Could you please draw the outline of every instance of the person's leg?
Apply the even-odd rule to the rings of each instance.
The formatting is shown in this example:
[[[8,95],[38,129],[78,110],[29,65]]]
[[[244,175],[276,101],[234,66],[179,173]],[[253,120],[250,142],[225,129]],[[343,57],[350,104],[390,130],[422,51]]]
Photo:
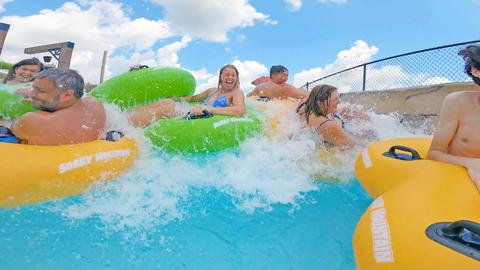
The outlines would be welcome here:
[[[151,104],[134,108],[129,111],[128,119],[131,124],[138,127],[145,127],[149,125],[156,120],[163,118],[168,118],[176,116],[176,103],[169,99],[161,99]]]

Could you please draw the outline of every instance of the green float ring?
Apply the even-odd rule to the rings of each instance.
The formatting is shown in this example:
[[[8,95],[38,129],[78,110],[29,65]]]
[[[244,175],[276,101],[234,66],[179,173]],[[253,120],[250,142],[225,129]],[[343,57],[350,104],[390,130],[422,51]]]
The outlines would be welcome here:
[[[9,69],[14,66],[13,65],[13,64],[6,62],[2,60],[0,60],[0,69]]]
[[[254,112],[249,112],[243,117],[237,117],[218,115],[209,118],[189,120],[185,120],[182,118],[177,118],[161,120],[151,125],[145,130],[145,134],[155,146],[161,148],[167,152],[182,153],[210,153],[238,146],[243,141],[247,138],[252,136],[261,130],[262,124],[260,120],[255,116]]]
[[[22,102],[21,99],[22,97],[14,94],[15,90],[25,88],[31,88],[25,85],[19,84],[0,84],[0,117],[8,119],[13,120],[28,112],[36,111],[35,110],[30,102]]]
[[[161,98],[176,96],[188,96],[193,94],[195,89],[196,83],[192,74],[185,70],[173,67],[158,67],[154,68],[149,68],[141,69],[125,73],[110,79],[101,84],[92,90],[91,95],[99,99],[104,102],[116,104],[123,109],[131,108],[137,106],[151,103]]]

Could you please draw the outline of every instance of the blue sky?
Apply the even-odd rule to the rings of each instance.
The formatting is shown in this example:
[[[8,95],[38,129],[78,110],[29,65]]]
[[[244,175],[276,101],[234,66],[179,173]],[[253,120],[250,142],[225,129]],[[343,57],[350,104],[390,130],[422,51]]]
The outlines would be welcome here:
[[[75,47],[71,67],[78,70],[92,83],[98,83],[102,53],[104,49],[109,51],[107,76],[112,76],[125,72],[130,64],[139,63],[154,65],[178,66],[191,71],[197,79],[199,89],[216,83],[218,69],[226,63],[235,63],[240,70],[243,88],[250,89],[249,82],[261,75],[266,75],[271,65],[282,64],[290,68],[291,82],[298,86],[305,82],[350,66],[410,51],[466,41],[480,39],[480,29],[476,16],[480,8],[480,0],[405,0],[401,1],[381,0],[295,0],[282,1],[248,0],[96,0],[60,1],[0,0],[0,21],[11,25],[0,59],[14,62],[27,56],[23,54],[24,47],[67,41],[75,42]]]

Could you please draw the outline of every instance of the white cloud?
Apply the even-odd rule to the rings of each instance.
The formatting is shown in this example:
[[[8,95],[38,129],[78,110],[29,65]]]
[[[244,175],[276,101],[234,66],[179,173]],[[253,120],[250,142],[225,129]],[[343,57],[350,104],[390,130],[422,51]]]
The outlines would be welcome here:
[[[13,2],[13,0],[0,0],[0,12],[4,12],[5,10],[5,6],[4,8],[5,4],[6,4],[10,2]]]
[[[197,37],[208,41],[223,42],[228,41],[227,33],[235,28],[241,28],[254,25],[257,20],[269,24],[275,24],[278,22],[269,19],[269,16],[259,12],[245,0],[214,1],[210,0],[199,0],[195,1],[187,0],[151,0],[151,2],[162,5],[166,11],[166,20],[168,20],[173,28],[183,34],[188,35],[194,38]]]
[[[348,1],[346,0],[317,0],[321,3],[329,3],[340,4],[344,4]]]
[[[166,11],[166,19],[151,20],[144,18],[130,18],[131,10],[123,4],[112,0],[79,0],[75,2],[67,2],[58,8],[44,9],[35,14],[27,16],[3,16],[0,20],[11,25],[3,50],[2,59],[11,62],[16,62],[20,59],[30,57],[23,54],[23,48],[61,42],[70,41],[75,43],[71,64],[71,68],[78,70],[85,78],[87,82],[98,83],[102,58],[104,50],[108,51],[105,79],[126,71],[131,64],[180,66],[179,51],[188,46],[192,39],[197,38],[213,41],[226,41],[228,32],[236,28],[251,26],[258,22],[269,24],[276,24],[268,16],[255,10],[246,0],[216,1],[203,0],[194,2],[185,0],[150,0],[163,5]],[[152,48],[168,38],[177,40],[158,48]],[[242,42],[246,37],[242,35],[237,35],[237,41]],[[40,57],[49,53],[34,55]],[[3,1],[0,5],[7,2]]]
[[[184,36],[181,41],[178,41],[163,47],[157,50],[156,57],[157,55],[157,63],[162,66],[175,66],[180,67],[180,64],[178,62],[178,53],[179,51],[187,46],[191,40],[191,38],[187,36]]]
[[[178,66],[178,51],[186,46],[191,38],[185,37],[154,52],[151,48],[154,44],[167,38],[176,37],[168,22],[161,20],[150,20],[143,18],[131,19],[128,15],[128,10],[123,4],[107,0],[98,1],[80,1],[79,3],[67,2],[57,9],[43,9],[37,14],[23,17],[17,16],[7,16],[0,18],[1,21],[11,25],[5,44],[2,56],[6,61],[14,62],[27,57],[22,53],[25,47],[37,46],[46,44],[70,41],[75,43],[71,64],[71,68],[79,70],[86,80],[93,83],[98,82],[103,51],[107,50],[109,54],[106,76],[114,75],[127,70],[130,64],[147,62],[151,65],[158,65],[165,64]]]
[[[299,11],[302,6],[302,0],[284,0],[285,4],[286,4],[288,9],[292,11]]]
[[[366,70],[367,78],[366,88],[369,90],[379,90],[400,88],[412,86],[427,85],[437,84],[450,82],[449,78],[434,76],[420,72],[415,73],[406,71],[400,65],[389,65],[385,62],[367,66]],[[369,45],[363,41],[359,40],[354,43],[350,49],[340,51],[337,55],[336,60],[332,63],[327,64],[323,67],[316,67],[309,70],[302,71],[294,75],[293,85],[302,86],[307,82],[311,82],[318,79],[343,70],[371,61],[373,56],[378,52],[377,48]],[[309,89],[318,84],[328,84],[336,86],[340,92],[360,91],[363,83],[363,68],[357,68],[328,78],[324,79],[309,86]]]
[[[340,51],[337,55],[337,59],[332,63],[327,64],[323,68],[319,67],[316,67],[309,70],[302,71],[294,75],[293,84],[297,86],[304,85],[308,81],[312,81],[317,79],[342,70],[364,63],[370,61],[372,56],[373,56],[378,52],[378,48],[374,46],[370,46],[365,42],[361,40],[357,40],[350,49]],[[338,84],[337,87],[341,88]]]
[[[267,67],[264,65],[255,61],[248,60],[244,61],[236,60],[231,63],[236,66],[239,72],[240,76],[239,80],[240,80],[242,90],[245,92],[249,92],[254,86],[250,82],[254,80],[260,76],[265,76],[268,71]]]
[[[453,82],[447,78],[443,77],[433,77],[426,79],[423,83],[423,85],[428,85],[441,84]]]

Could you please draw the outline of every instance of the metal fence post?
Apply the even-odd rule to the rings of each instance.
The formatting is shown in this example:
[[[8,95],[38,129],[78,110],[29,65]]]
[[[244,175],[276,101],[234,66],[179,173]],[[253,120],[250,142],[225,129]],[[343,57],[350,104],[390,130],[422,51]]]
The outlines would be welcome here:
[[[364,64],[363,67],[363,80],[362,91],[365,91],[366,85],[366,68],[367,64]]]

